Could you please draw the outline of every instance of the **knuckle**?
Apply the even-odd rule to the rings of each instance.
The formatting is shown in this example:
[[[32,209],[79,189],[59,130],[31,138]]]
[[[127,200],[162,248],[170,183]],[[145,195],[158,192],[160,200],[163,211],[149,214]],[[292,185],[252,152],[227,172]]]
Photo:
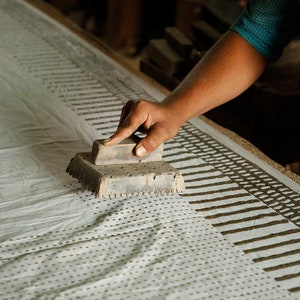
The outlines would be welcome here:
[[[135,104],[135,110],[138,111],[144,111],[149,108],[150,104],[151,105],[149,101],[142,99],[140,99],[136,101]]]

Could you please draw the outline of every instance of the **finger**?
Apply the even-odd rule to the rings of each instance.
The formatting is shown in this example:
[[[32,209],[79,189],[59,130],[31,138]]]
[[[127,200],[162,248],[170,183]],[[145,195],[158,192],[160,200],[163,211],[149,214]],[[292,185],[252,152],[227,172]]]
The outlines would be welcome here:
[[[120,123],[121,125],[124,121],[131,113],[134,110],[135,106],[135,102],[137,101],[133,100],[130,100],[126,102],[122,109],[119,122],[119,126],[117,127],[120,127]]]
[[[168,135],[166,133],[161,127],[157,126],[153,126],[150,131],[149,131],[147,136],[140,141],[135,148],[135,153],[138,157],[142,157],[147,155],[151,152],[157,148],[168,139]]]
[[[129,126],[125,125],[129,122],[126,120],[134,110],[136,100],[130,100],[125,103],[125,104],[122,109],[119,122],[118,127],[116,131],[112,136],[105,140],[103,142],[104,145],[115,145],[119,143],[126,138],[133,134],[132,130],[126,130],[125,128]]]
[[[120,124],[117,130],[112,137],[111,136],[108,140],[104,141],[104,145],[115,145],[119,143],[126,138],[134,134],[140,126],[144,121],[147,115],[143,114],[129,114],[125,120],[121,123]]]
[[[129,128],[119,127],[118,129],[111,137],[104,141],[103,142],[104,145],[111,146],[119,144],[120,142],[129,137],[136,131]]]

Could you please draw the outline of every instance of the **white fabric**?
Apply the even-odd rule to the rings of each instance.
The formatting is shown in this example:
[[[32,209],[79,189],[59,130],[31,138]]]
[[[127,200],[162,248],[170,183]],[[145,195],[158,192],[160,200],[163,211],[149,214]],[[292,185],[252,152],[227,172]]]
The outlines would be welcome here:
[[[67,165],[74,152],[87,151],[94,137],[92,131],[84,124],[65,106],[32,80],[7,53],[0,52],[1,127],[1,216],[0,228],[2,253],[1,280],[1,297],[24,299],[42,298],[46,299],[76,297],[91,299],[141,299],[146,298],[159,299],[178,297],[220,299],[225,295],[239,298],[241,286],[249,291],[265,295],[280,293],[284,295],[285,291],[275,291],[275,284],[225,240],[178,196],[171,196],[168,200],[155,197],[107,200],[99,200],[89,193],[83,191],[65,171]],[[268,287],[262,293],[259,286],[263,283]]]
[[[192,207],[186,198],[177,195],[167,196],[148,196],[105,200],[95,198],[90,192],[84,191],[80,185],[64,171],[70,159],[76,152],[89,151],[93,140],[104,136],[61,100],[58,91],[50,92],[16,60],[10,52],[5,50],[6,45],[2,44],[0,48],[0,239],[1,252],[0,273],[0,299],[7,299],[292,299],[297,299],[297,294],[291,294],[267,273],[238,247],[214,228],[211,223],[194,210],[202,206]],[[190,159],[178,166],[199,165],[199,172],[206,169],[216,176],[223,175],[192,154],[181,155]],[[225,176],[220,179],[233,188],[238,186]],[[295,228],[294,224],[283,224],[281,228],[287,230]],[[98,115],[99,120],[105,119],[106,113],[101,111]],[[177,151],[166,145],[167,154]],[[255,196],[247,195],[245,199],[255,200]],[[204,183],[215,183],[214,178]],[[206,191],[212,193],[211,185]],[[215,189],[215,193],[223,193]],[[188,179],[194,179],[192,174]]]

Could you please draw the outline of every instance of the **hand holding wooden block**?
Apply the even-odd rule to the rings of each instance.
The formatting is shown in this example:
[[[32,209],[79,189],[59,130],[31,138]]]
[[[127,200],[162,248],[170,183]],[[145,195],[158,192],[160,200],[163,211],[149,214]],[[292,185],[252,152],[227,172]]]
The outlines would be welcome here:
[[[96,165],[121,164],[136,163],[145,162],[160,161],[162,160],[163,146],[162,145],[153,151],[148,155],[144,157],[137,157],[134,153],[134,149],[137,143],[139,142],[140,138],[136,136],[131,136],[120,143],[116,145],[112,146],[107,146],[103,145],[103,140],[95,140],[93,144],[91,157],[91,161]]]

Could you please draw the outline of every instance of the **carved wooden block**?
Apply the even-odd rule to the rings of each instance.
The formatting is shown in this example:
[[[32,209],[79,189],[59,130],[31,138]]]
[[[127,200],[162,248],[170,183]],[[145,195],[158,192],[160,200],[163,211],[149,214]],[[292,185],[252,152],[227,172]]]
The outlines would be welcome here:
[[[107,146],[103,145],[103,140],[95,140],[93,144],[91,157],[91,161],[96,165],[121,164],[138,163],[143,162],[158,161],[162,161],[163,145],[162,145],[156,149],[148,155],[144,157],[137,157],[134,153],[134,149],[136,145],[140,140],[137,136],[133,136],[124,140],[117,145],[111,146]]]
[[[166,39],[153,39],[149,41],[149,42],[146,48],[146,53],[159,68],[164,72],[169,75],[173,75],[186,74],[194,65],[194,60],[190,58],[186,58],[178,54],[169,44]]]
[[[178,54],[186,58],[189,58],[191,54],[193,47],[193,42],[184,34],[178,29],[175,27],[168,27],[166,28],[165,29],[165,36],[167,41]]]
[[[96,197],[103,198],[123,197],[124,196],[154,194],[156,195],[168,193],[183,192],[185,188],[183,176],[176,169],[165,162],[161,161],[147,162],[135,164],[135,163],[128,164],[96,165],[92,162],[90,153],[77,153],[75,157],[71,160],[67,169],[67,172],[75,178],[85,187],[95,193]]]

